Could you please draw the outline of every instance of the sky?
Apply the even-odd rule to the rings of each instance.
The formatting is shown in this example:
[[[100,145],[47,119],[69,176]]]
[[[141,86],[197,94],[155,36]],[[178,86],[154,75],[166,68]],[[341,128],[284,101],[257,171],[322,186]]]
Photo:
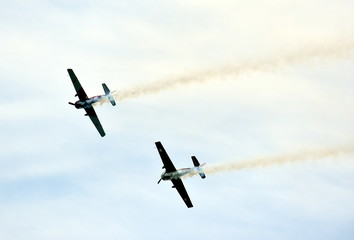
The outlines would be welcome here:
[[[354,121],[354,2],[349,0],[327,1],[314,0],[230,1],[193,0],[145,1],[40,0],[12,1],[0,0],[0,81],[1,85],[0,118],[0,238],[9,240],[74,239],[193,239],[354,239],[354,163],[353,159]],[[188,209],[170,182],[156,183],[160,178],[162,162],[154,145],[160,140],[177,168],[192,167],[191,156],[195,155],[201,163],[205,163],[206,179],[196,176],[182,180],[195,207]],[[67,102],[76,100],[75,92],[67,72],[71,67],[89,96],[103,94],[102,83],[106,83],[111,90],[117,90],[115,107],[105,103],[94,107],[107,134],[102,139],[89,119]]]

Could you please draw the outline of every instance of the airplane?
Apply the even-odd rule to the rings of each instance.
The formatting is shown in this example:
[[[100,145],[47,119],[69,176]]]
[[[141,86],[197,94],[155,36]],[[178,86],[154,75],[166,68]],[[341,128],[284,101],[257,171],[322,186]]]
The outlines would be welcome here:
[[[190,199],[181,179],[182,176],[196,172],[198,172],[200,176],[204,179],[206,176],[202,168],[201,167],[205,165],[205,163],[201,165],[199,163],[196,157],[194,156],[191,157],[194,165],[194,167],[190,168],[185,168],[179,169],[177,170],[174,166],[163,146],[160,142],[155,142],[155,144],[157,148],[161,158],[164,166],[162,168],[166,169],[165,170],[161,175],[161,177],[157,184],[159,184],[161,180],[171,180],[173,184],[172,188],[176,188],[176,189],[180,195],[187,206],[189,208],[193,207],[193,205]]]
[[[116,104],[114,98],[111,94],[112,93],[116,91],[111,92],[105,83],[102,84],[103,90],[104,88],[105,95],[100,95],[89,98],[88,97],[81,85],[73,70],[71,69],[67,69],[67,70],[77,93],[76,96],[80,99],[74,103],[70,102],[68,103],[72,105],[73,105],[78,109],[79,109],[83,108],[86,112],[85,116],[89,116],[91,120],[102,137],[106,135],[101,124],[93,107],[93,104],[103,100],[107,98],[111,103],[114,107]]]

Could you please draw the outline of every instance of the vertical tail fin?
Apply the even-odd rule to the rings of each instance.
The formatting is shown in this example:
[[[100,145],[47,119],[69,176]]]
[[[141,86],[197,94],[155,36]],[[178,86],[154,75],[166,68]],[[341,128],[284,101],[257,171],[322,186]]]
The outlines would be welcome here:
[[[103,82],[102,86],[105,92],[105,94],[106,96],[113,106],[117,105],[116,104],[116,103],[113,96],[112,96],[110,91],[106,84],[104,83]]]
[[[203,178],[206,178],[206,176],[201,166],[202,166],[205,164],[200,165],[199,161],[197,159],[195,156],[190,157],[192,158],[193,163],[195,167],[195,168],[201,177],[201,178],[205,179]]]

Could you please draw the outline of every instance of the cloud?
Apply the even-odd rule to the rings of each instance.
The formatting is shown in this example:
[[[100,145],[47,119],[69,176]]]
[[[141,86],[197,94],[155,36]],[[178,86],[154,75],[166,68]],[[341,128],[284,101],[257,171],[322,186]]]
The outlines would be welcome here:
[[[265,171],[238,171],[237,175],[223,174],[208,177],[202,182],[196,178],[185,180],[187,190],[196,207],[188,211],[174,189],[156,184],[162,165],[152,142],[159,140],[165,143],[177,167],[191,164],[189,156],[194,154],[210,165],[215,161],[234,158],[251,160],[259,156],[276,156],[280,153],[312,146],[332,146],[352,140],[352,52],[340,55],[325,46],[345,47],[345,41],[353,40],[353,3],[346,1],[334,1],[326,4],[313,0],[263,2],[207,1],[156,1],[153,5],[137,1],[122,2],[66,1],[2,1],[0,64],[4,100],[1,105],[3,116],[0,121],[2,127],[1,174],[0,195],[9,197],[0,199],[4,230],[0,234],[3,239],[52,239],[118,238],[155,239],[169,233],[171,238],[180,239],[184,235],[199,237],[201,228],[205,239],[257,239],[261,238],[284,239],[304,239],[323,238],[352,239],[352,162],[341,168],[342,156],[330,166],[325,160],[315,164],[288,164]],[[83,117],[84,111],[78,111],[66,103],[75,97],[66,68],[73,68],[89,96],[102,93],[101,83],[105,82],[124,96],[135,91],[135,87],[146,87],[153,92],[146,91],[119,102],[115,108],[109,106],[96,109],[107,135],[100,139],[91,122]],[[322,207],[333,222],[322,221],[325,215],[319,214]],[[322,203],[315,211],[308,211],[317,201]],[[64,191],[72,183],[76,191]],[[330,190],[335,190],[335,198],[329,197]],[[179,80],[192,83],[181,86]],[[163,85],[153,88],[160,79]],[[16,198],[11,198],[13,190],[17,192]],[[61,189],[61,195],[51,193]],[[24,188],[10,188],[19,184]],[[315,50],[322,49],[325,55]]]

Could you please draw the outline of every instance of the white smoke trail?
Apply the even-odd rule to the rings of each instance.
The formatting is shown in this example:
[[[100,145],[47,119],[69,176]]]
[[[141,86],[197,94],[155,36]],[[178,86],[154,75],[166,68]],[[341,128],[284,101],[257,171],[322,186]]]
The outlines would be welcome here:
[[[273,166],[280,166],[285,164],[296,163],[311,161],[316,161],[323,160],[329,158],[334,158],[342,154],[350,154],[354,152],[354,145],[344,145],[331,148],[314,149],[310,150],[287,154],[274,156],[262,157],[241,161],[235,161],[223,163],[215,165],[207,165],[203,168],[207,176],[208,175],[215,174],[225,172],[229,172],[238,171],[244,169],[260,169]],[[195,175],[199,173],[193,173],[185,177],[190,177]]]
[[[221,66],[217,68],[188,74],[181,76],[169,78],[143,85],[140,85],[127,90],[119,91],[113,95],[117,101],[122,100],[140,97],[149,94],[154,94],[164,90],[172,89],[181,86],[197,83],[204,83],[210,81],[217,80],[224,77],[230,76],[237,77],[244,74],[252,72],[269,71],[274,70],[282,66],[292,65],[298,63],[314,59],[339,58],[347,55],[354,50],[354,40],[337,40],[331,43],[308,46],[287,53],[277,54],[269,57],[234,65],[230,64]],[[98,106],[109,101],[106,98],[103,102],[98,103]]]

